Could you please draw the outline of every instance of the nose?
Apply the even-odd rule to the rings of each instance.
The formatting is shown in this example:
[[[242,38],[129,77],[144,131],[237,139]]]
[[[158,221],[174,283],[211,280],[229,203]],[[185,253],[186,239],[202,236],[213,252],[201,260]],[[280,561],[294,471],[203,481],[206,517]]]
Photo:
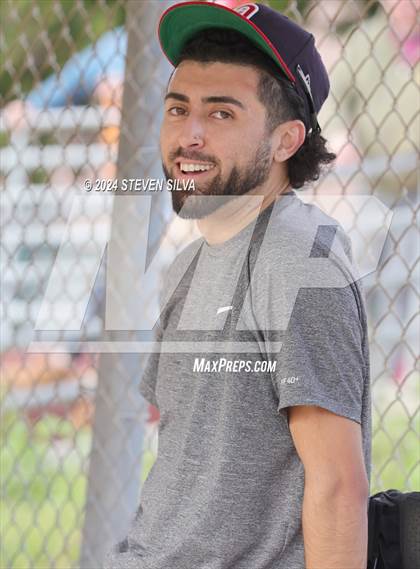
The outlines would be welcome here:
[[[181,132],[179,138],[179,143],[182,148],[195,149],[201,149],[204,145],[204,130],[203,126],[198,119],[191,116],[189,116],[185,121]]]

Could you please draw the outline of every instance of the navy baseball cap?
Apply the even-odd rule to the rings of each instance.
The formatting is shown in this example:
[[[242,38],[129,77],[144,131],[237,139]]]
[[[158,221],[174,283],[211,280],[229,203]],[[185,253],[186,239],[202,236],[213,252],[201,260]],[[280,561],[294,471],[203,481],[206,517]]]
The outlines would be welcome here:
[[[316,115],[329,94],[329,81],[327,71],[315,46],[314,36],[284,15],[269,7],[258,3],[248,3],[233,9],[211,2],[193,1],[178,3],[168,8],[161,16],[158,32],[162,50],[173,65],[177,67],[183,47],[191,37],[208,28],[222,28],[235,30],[241,33],[276,63],[279,69],[290,82],[304,101],[306,118],[305,123],[307,133],[321,131]]]

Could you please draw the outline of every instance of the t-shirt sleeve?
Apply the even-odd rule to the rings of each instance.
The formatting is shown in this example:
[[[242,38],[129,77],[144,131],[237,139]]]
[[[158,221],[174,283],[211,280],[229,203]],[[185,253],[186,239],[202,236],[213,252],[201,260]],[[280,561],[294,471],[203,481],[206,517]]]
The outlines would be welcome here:
[[[278,413],[286,414],[287,407],[299,405],[319,406],[337,414],[361,423],[363,394],[369,377],[369,362],[366,317],[361,279],[351,259],[351,245],[339,227],[333,247],[325,243],[326,231],[315,239],[310,258],[302,264],[297,255],[306,242],[296,233],[296,239],[289,239],[287,247],[272,247],[260,255],[261,261],[254,281],[253,303],[262,341],[263,356],[272,362],[271,377],[278,404]]]
[[[314,405],[361,423],[362,400],[367,372],[366,356],[364,346],[365,327],[360,313],[361,291],[356,282],[342,288],[306,288],[299,291],[286,333],[279,352],[275,357],[276,368],[272,376],[274,387],[278,396],[278,412],[296,405]]]

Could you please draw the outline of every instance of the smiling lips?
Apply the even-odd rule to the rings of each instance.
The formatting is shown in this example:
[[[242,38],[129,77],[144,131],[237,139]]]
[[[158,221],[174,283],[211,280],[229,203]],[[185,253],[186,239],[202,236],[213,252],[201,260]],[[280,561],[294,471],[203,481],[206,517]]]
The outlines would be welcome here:
[[[176,163],[180,170],[182,174],[189,173],[197,173],[206,172],[214,168],[216,164],[208,163],[190,162],[184,159],[183,160],[177,159]]]
[[[214,165],[193,164],[189,163],[180,163],[179,165],[182,172],[198,172],[207,171],[215,167],[214,166]]]

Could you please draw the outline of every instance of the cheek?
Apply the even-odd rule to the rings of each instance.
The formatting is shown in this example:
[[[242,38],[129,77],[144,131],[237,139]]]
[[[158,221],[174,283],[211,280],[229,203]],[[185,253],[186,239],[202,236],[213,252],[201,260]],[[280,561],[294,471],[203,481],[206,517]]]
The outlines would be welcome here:
[[[170,155],[179,149],[180,145],[180,137],[182,134],[182,124],[173,122],[164,120],[161,125],[160,134],[160,147],[163,159],[168,159]]]
[[[248,167],[250,163],[255,157],[257,146],[252,137],[242,135],[240,138],[233,141],[225,141],[225,153],[220,153],[219,156],[223,156],[222,160],[223,166],[230,170],[234,167],[241,169]]]
[[[249,155],[251,145],[247,138],[247,134],[240,130],[226,129],[223,132],[217,131],[212,132],[210,128],[207,133],[206,147],[203,151],[208,151],[209,154],[215,156],[219,161],[222,173],[229,173],[233,167],[240,167],[246,162]]]
[[[171,146],[171,130],[164,121],[161,126],[160,135],[160,145],[161,153],[163,158],[167,158],[168,153],[173,149]]]
[[[223,146],[226,152],[226,156],[234,156],[235,162],[242,163],[246,162],[251,156],[253,156],[258,145],[262,140],[265,135],[265,129],[255,122],[250,122],[237,128],[227,129],[219,136],[220,146]]]

